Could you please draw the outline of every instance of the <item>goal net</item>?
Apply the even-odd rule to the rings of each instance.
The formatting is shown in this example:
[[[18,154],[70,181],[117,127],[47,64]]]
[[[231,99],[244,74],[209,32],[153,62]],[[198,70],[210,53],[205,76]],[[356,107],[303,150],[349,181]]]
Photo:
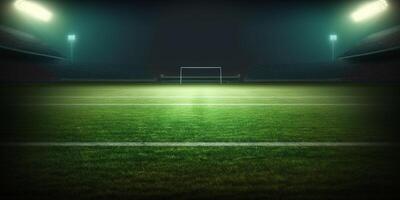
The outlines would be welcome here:
[[[190,80],[197,79],[195,80],[205,79],[217,81],[218,81],[221,85],[223,81],[222,76],[223,78],[222,71],[222,67],[180,67],[179,80],[180,84],[183,84],[184,81],[190,79]]]

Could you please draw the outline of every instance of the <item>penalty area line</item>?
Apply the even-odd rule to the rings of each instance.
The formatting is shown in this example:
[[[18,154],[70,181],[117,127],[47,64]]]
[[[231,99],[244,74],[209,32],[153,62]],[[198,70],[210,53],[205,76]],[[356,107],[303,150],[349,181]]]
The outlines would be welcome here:
[[[349,103],[294,103],[234,103],[230,104],[230,103],[226,104],[218,103],[217,104],[213,103],[182,103],[164,104],[150,103],[152,104],[141,103],[135,104],[137,103],[50,103],[46,104],[17,104],[17,106],[372,106],[376,104]]]
[[[0,143],[0,146],[30,147],[371,147],[392,146],[396,145],[395,143],[377,142],[15,142],[13,143]]]
[[[64,99],[62,98],[69,99],[317,99],[322,98],[320,99],[327,98],[364,98],[367,96],[98,96],[92,95],[94,96],[27,96],[25,97],[32,98],[51,98]]]

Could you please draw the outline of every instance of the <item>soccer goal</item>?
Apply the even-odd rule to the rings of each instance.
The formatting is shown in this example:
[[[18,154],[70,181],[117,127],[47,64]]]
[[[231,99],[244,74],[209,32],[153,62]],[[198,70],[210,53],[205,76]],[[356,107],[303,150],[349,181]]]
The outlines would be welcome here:
[[[223,80],[222,79],[223,75],[222,74],[222,67],[180,67],[180,73],[179,78],[180,84],[182,84],[184,79],[187,78],[214,78],[218,79],[220,84],[222,84]],[[185,72],[189,70],[215,70],[218,75],[219,76],[204,76],[200,77],[194,76],[185,76]]]

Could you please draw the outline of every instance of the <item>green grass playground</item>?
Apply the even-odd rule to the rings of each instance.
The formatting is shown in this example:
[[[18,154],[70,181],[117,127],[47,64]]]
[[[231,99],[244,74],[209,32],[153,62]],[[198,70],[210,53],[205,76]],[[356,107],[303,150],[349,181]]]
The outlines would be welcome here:
[[[369,116],[386,112],[371,95],[378,87],[346,84],[278,84],[182,85],[128,84],[78,84],[34,85],[14,88],[20,98],[10,106],[24,113],[18,119],[18,126],[12,127],[13,135],[5,134],[1,148],[8,153],[3,159],[3,180],[10,180],[4,188],[6,196],[60,198],[60,194],[66,198],[158,198],[165,197],[200,199],[212,196],[216,198],[241,199],[257,198],[266,199],[297,198],[348,198],[392,198],[396,195],[397,165],[394,161],[398,156],[394,139],[379,126],[375,125]],[[2,133],[11,132],[10,128],[3,127]]]

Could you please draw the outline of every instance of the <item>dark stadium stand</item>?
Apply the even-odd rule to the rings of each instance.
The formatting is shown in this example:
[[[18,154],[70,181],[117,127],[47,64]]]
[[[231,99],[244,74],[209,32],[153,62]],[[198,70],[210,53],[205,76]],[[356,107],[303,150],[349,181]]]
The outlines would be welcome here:
[[[59,80],[64,81],[121,81],[144,82],[154,82],[155,80],[153,76],[150,71],[146,70],[146,67],[139,67],[126,64],[103,64],[87,63],[71,64],[67,63],[63,63],[58,65],[55,71]]]
[[[0,26],[0,56],[1,62],[0,81],[5,82],[37,81],[48,81],[57,79],[53,72],[47,69],[47,66],[57,63],[63,60],[63,57],[58,53],[47,46],[32,35],[8,27]]]
[[[346,75],[347,79],[358,81],[383,81],[396,82],[400,80],[400,25],[392,28],[378,32],[367,37],[356,46],[348,51],[339,58],[340,59],[350,64],[352,72]]]
[[[252,67],[247,77],[246,76],[246,81],[251,82],[276,81],[337,81],[342,80],[346,73],[348,73],[348,64],[341,62],[330,62],[326,63],[305,63],[278,65],[258,66]]]

